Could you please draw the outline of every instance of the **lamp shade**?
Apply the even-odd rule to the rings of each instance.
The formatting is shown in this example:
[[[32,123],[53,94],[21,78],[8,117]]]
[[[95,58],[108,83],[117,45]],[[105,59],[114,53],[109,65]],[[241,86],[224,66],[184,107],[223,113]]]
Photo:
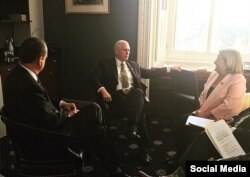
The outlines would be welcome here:
[[[246,92],[242,100],[242,111],[249,107],[250,107],[250,93],[248,92],[247,94]]]

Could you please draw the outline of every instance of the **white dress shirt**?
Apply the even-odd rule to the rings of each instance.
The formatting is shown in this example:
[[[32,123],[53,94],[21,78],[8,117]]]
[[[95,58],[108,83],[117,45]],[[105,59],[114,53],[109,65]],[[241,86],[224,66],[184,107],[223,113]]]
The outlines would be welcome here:
[[[121,67],[121,63],[123,63],[115,57],[116,61],[117,70],[118,74],[118,85],[116,86],[116,90],[120,90],[122,89],[121,78],[121,73],[120,75]],[[129,87],[124,90],[130,90],[131,87],[133,87],[133,78],[132,74],[127,65],[126,62],[123,62],[124,63],[124,67],[127,73],[129,82]],[[168,66],[166,68],[167,73],[171,72],[171,68],[172,67]],[[103,89],[106,87],[100,87],[97,92],[99,93],[101,89]]]
[[[26,67],[20,64],[20,66],[24,68],[26,70],[27,70],[30,75],[37,81],[38,81],[38,78],[36,74],[32,71]]]

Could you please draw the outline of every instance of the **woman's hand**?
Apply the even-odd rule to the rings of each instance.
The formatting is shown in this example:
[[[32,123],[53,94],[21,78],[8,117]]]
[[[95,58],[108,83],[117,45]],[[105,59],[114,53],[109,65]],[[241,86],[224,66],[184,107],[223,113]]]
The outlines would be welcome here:
[[[229,117],[231,118],[225,119],[225,120],[228,125],[232,126],[234,122],[234,118],[233,117]]]
[[[209,115],[201,111],[197,110],[194,112],[192,112],[196,115],[195,116],[206,118],[208,118],[212,119],[213,117],[213,115]]]

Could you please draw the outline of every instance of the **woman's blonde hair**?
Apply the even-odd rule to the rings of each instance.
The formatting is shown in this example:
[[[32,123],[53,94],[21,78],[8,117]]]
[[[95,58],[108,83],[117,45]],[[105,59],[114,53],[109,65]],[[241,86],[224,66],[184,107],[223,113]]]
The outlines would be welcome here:
[[[222,57],[225,62],[227,66],[227,70],[229,74],[230,73],[234,74],[238,73],[242,74],[243,72],[243,65],[240,53],[236,50],[232,49],[224,49],[219,51],[219,56]]]

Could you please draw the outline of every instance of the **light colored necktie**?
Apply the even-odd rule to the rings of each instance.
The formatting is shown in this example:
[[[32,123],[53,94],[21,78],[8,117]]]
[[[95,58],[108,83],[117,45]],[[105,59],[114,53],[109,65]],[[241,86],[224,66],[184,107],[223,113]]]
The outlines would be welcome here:
[[[128,88],[129,87],[128,76],[128,75],[125,69],[124,63],[121,63],[121,73],[120,71],[121,77],[121,82],[123,90],[124,88]]]

